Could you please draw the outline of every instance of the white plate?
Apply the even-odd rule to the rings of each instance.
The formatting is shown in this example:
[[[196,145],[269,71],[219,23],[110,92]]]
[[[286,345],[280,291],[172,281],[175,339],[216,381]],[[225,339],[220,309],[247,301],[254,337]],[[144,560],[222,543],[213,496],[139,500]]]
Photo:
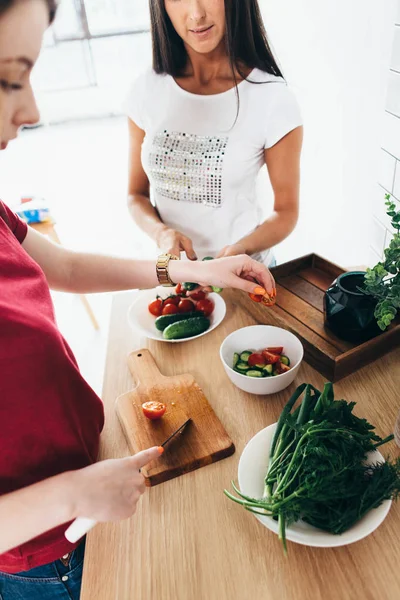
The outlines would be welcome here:
[[[131,327],[138,332],[150,339],[165,342],[175,343],[189,341],[200,337],[212,331],[221,323],[225,316],[226,312],[226,304],[222,297],[216,293],[211,293],[207,296],[214,302],[215,307],[210,319],[211,324],[209,329],[201,334],[188,338],[176,340],[167,340],[163,338],[162,332],[158,331],[155,326],[155,317],[148,311],[148,306],[151,301],[155,300],[157,295],[164,299],[174,293],[173,289],[168,290],[167,288],[161,287],[153,289],[139,292],[138,296],[128,311],[128,320]]]
[[[336,547],[350,544],[360,540],[372,533],[385,519],[390,509],[392,501],[387,499],[377,508],[372,510],[361,520],[350,529],[341,535],[330,534],[314,527],[300,520],[286,529],[286,536],[288,540],[307,546],[322,547]],[[262,497],[264,493],[264,480],[269,461],[269,452],[276,426],[276,422],[257,433],[248,443],[244,449],[239,461],[238,472],[239,487],[242,493],[248,496],[256,498]],[[254,515],[262,524],[272,531],[278,534],[278,523],[268,516]],[[385,461],[379,451],[370,454],[368,462],[371,464]]]

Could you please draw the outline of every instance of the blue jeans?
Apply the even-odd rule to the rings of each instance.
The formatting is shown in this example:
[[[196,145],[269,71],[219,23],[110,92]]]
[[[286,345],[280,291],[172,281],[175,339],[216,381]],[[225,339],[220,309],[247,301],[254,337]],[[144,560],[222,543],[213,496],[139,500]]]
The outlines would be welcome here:
[[[67,566],[60,560],[26,571],[14,574],[0,572],[0,600],[79,600],[80,595],[85,545],[85,539],[72,553]]]

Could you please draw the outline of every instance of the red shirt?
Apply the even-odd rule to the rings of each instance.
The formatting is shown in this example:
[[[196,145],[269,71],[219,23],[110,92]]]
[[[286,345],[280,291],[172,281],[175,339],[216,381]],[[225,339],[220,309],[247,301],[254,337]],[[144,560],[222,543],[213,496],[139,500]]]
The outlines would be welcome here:
[[[17,490],[63,472],[82,468],[97,461],[100,434],[104,421],[103,405],[98,397],[82,377],[71,350],[57,328],[49,288],[43,271],[21,246],[27,232],[27,226],[0,201],[0,445],[0,495]],[[27,570],[53,561],[68,553],[76,546],[69,543],[64,536],[65,524],[0,556],[0,571],[14,573]]]

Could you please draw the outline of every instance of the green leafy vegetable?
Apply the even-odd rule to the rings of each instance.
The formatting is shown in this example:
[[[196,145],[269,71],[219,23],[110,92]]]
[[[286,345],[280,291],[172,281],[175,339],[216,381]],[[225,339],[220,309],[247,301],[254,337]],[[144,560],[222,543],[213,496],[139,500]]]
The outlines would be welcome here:
[[[278,421],[271,447],[268,471],[266,475],[264,497],[257,499],[246,496],[231,482],[237,497],[225,490],[225,494],[232,500],[242,505],[251,512],[272,517],[279,522],[279,535],[286,553],[286,528],[300,519],[318,528],[333,534],[340,534],[349,529],[369,511],[379,506],[385,499],[397,498],[400,493],[400,461],[379,463],[372,466],[366,464],[367,454],[394,438],[392,434],[384,439],[376,434],[374,426],[353,414],[355,403],[334,399],[333,385],[327,382],[322,393],[309,384],[299,386],[284,408]],[[295,403],[303,393],[304,398],[298,407],[293,410]]]

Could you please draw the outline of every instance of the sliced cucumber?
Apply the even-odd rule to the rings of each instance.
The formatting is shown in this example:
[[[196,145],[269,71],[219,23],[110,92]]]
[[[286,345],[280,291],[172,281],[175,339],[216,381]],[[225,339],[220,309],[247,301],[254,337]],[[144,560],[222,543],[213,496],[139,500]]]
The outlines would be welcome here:
[[[246,363],[247,363],[248,359],[252,353],[252,352],[247,350],[247,351],[242,352],[240,355],[240,360]]]
[[[189,338],[200,334],[206,331],[210,326],[210,320],[203,316],[201,317],[196,317],[189,319],[179,321],[171,324],[163,331],[163,335],[164,339],[171,340]]]
[[[249,370],[250,368],[248,364],[244,362],[239,361],[236,365],[235,367],[238,371],[243,372],[241,371],[245,372]]]
[[[186,291],[191,291],[195,290],[198,286],[199,285],[198,283],[190,282],[183,282],[182,284],[182,288]]]
[[[248,370],[246,373],[247,376],[250,377],[259,378],[264,376],[262,372],[258,370]]]
[[[263,364],[256,364],[255,366],[256,368],[261,370],[262,371],[264,370],[264,366],[266,365]]]
[[[192,318],[204,316],[201,311],[194,311],[187,313],[180,313],[168,315],[163,315],[155,319],[155,324],[156,328],[160,331],[162,331],[168,326],[179,321],[191,319]]]
[[[268,364],[263,367],[263,369],[268,375],[272,375],[273,373],[273,366],[272,364]]]
[[[233,358],[233,368],[235,368],[238,363],[240,359],[239,355],[238,353],[234,353]]]
[[[286,366],[290,366],[290,359],[285,355],[281,355],[280,358],[281,363],[285,364]]]

